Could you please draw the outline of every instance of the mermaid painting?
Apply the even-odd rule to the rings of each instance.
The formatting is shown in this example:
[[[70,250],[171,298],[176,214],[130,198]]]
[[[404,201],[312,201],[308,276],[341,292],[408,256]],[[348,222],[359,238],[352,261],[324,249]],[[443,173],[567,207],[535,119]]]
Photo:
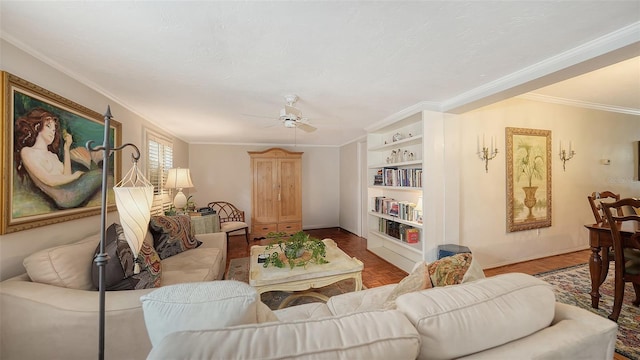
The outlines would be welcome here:
[[[100,189],[102,180],[100,168],[86,171],[72,170],[72,154],[77,154],[78,159],[82,158],[80,154],[88,151],[83,148],[71,149],[73,138],[71,134],[65,130],[61,132],[59,119],[55,114],[40,107],[35,107],[15,121],[14,148],[14,157],[17,175],[22,182],[30,180],[37,188],[41,190],[58,209],[67,209],[82,206]],[[63,151],[60,156],[60,147]]]

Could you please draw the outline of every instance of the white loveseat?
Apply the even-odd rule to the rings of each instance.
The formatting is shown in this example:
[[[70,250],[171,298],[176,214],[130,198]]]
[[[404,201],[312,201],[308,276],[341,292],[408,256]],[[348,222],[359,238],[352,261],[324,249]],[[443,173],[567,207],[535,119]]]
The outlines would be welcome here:
[[[612,359],[618,324],[584,310],[556,302],[551,285],[530,275],[511,273],[451,286],[430,289],[404,294],[396,299],[397,309],[380,309],[396,285],[390,285],[332,297],[327,304],[311,303],[266,313],[255,291],[245,284],[231,284],[227,281],[204,284],[182,284],[178,292],[163,288],[142,297],[144,314],[154,347],[147,359],[270,359],[293,358],[318,359],[493,359]],[[230,286],[238,286],[234,291],[215,291]],[[190,316],[189,307],[195,304],[191,309],[201,317]],[[175,320],[167,321],[171,314],[180,314]],[[190,291],[189,286],[198,287],[198,291]],[[177,294],[189,294],[188,299]]]
[[[92,289],[91,271],[93,255],[99,242],[99,235],[95,234],[76,243],[59,246],[34,253],[24,260],[27,271],[42,282],[36,282],[26,273],[0,283],[0,360],[58,359],[92,359],[97,357],[98,347],[99,292]],[[106,295],[105,338],[105,354],[107,359],[130,360],[145,359],[151,348],[143,317],[140,297],[155,289],[135,290],[108,291]],[[226,265],[227,251],[226,233],[221,232],[195,235],[203,243],[198,247],[161,260],[161,286],[190,282],[208,281],[222,279]]]

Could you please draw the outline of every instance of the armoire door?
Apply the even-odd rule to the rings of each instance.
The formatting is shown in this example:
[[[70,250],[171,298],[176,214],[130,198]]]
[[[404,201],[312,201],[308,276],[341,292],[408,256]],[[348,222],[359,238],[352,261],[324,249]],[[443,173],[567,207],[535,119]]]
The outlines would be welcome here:
[[[279,222],[292,222],[301,221],[302,217],[301,180],[301,160],[299,159],[278,159],[280,189],[279,190]]]
[[[271,158],[254,158],[252,161],[253,174],[252,205],[252,217],[256,222],[263,223],[278,223],[279,204],[278,195],[278,168],[277,159]]]

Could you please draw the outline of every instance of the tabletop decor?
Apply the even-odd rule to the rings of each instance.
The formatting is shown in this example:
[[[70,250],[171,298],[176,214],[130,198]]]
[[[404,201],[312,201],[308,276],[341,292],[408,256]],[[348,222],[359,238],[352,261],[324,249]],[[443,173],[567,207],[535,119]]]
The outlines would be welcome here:
[[[326,244],[319,239],[315,238],[301,231],[290,236],[285,233],[281,232],[276,233],[272,232],[266,235],[269,238],[275,239],[266,247],[265,251],[276,249],[280,250],[269,253],[263,264],[265,268],[270,265],[281,268],[288,264],[290,268],[298,267],[303,267],[310,263],[321,264],[329,263],[325,258],[326,254]]]
[[[506,127],[507,154],[506,158],[507,176],[507,231],[512,232],[547,227],[551,227],[551,130],[543,130],[514,128]]]

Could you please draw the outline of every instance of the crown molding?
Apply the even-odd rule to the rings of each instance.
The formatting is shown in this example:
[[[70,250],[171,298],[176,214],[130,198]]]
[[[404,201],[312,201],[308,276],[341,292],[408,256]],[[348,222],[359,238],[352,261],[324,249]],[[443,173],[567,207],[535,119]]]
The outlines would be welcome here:
[[[524,94],[517,97],[518,98],[542,102],[558,104],[603,111],[627,114],[639,116],[640,114],[640,109],[628,108],[595,103],[571,99],[550,96],[532,93]]]
[[[424,111],[441,111],[440,103],[428,101],[423,101],[406,108],[383,119],[365,128],[365,132],[370,132],[375,131],[393,123],[411,116]]]
[[[574,68],[579,64],[586,63],[591,60],[598,59],[598,67],[605,66],[599,62],[608,60],[599,57],[619,51],[623,57],[630,58],[640,53],[640,21],[554,56],[528,67],[515,72],[442,102],[440,109],[444,112],[462,113],[487,105],[493,102],[520,95],[544,86],[576,76],[585,72],[585,69]],[[615,60],[608,65],[623,60],[614,55]]]

